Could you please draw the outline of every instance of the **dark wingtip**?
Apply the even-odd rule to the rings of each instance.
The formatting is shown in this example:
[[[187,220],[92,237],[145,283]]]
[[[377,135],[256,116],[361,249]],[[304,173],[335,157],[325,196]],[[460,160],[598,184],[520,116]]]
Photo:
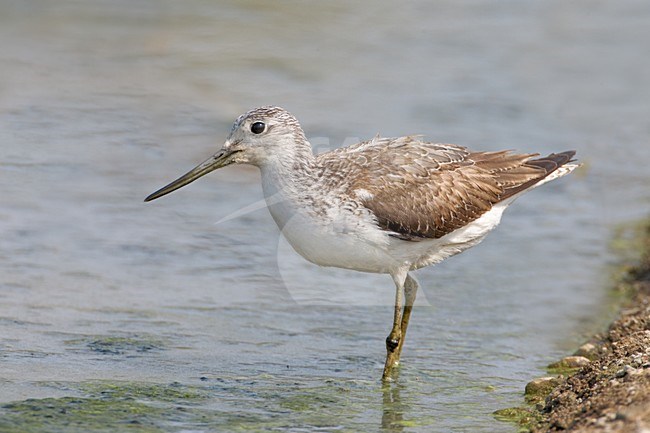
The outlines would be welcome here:
[[[528,161],[527,164],[542,168],[547,172],[547,175],[554,171],[558,168],[570,162],[576,161],[572,158],[575,156],[576,152],[575,150],[570,150],[562,152],[553,153],[545,157]]]
[[[566,163],[574,161],[573,157],[575,156],[576,152],[575,150],[569,150],[563,152],[550,154],[550,155],[546,157],[546,159],[550,159],[554,161],[560,166],[566,164]]]

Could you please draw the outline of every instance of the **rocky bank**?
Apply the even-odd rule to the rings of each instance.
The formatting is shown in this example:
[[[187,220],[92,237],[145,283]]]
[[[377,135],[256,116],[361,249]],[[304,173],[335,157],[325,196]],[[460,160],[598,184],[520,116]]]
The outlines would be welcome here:
[[[497,416],[517,420],[525,431],[540,432],[585,432],[650,433],[650,221],[642,232],[645,253],[639,265],[629,269],[619,283],[617,290],[627,293],[627,299],[617,319],[611,324],[606,332],[596,336],[578,350],[575,355],[550,366],[549,371],[557,374],[530,382],[526,390],[527,400],[533,407],[498,411]]]

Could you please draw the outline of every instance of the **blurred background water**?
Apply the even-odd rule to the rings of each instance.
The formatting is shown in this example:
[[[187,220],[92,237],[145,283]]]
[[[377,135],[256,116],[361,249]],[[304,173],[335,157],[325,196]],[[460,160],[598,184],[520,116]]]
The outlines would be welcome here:
[[[68,395],[67,388],[51,385],[102,379],[202,385],[213,391],[207,410],[237,413],[248,430],[327,431],[515,431],[515,427],[492,419],[492,411],[519,404],[524,384],[606,322],[609,312],[608,267],[614,260],[609,244],[614,227],[647,215],[650,204],[650,4],[643,1],[514,1],[312,2],[113,0],[0,0],[0,402]],[[256,168],[227,167],[164,199],[145,205],[142,198],[212,154],[227,136],[231,123],[243,111],[266,104],[281,105],[295,114],[318,151],[381,135],[423,134],[431,140],[465,145],[478,150],[512,149],[544,153],[576,148],[584,169],[524,196],[506,212],[501,226],[480,246],[439,266],[417,272],[423,291],[406,343],[399,386],[387,395],[379,385],[386,336],[391,324],[393,287],[389,277],[315,267],[290,251],[264,208],[218,222],[263,198]],[[112,337],[153,342],[157,350],[137,349],[117,354],[99,350],[91,343]],[[344,400],[322,398],[302,412],[281,403],[288,398],[343,392]],[[169,431],[202,431],[201,426],[178,423],[160,427]]]

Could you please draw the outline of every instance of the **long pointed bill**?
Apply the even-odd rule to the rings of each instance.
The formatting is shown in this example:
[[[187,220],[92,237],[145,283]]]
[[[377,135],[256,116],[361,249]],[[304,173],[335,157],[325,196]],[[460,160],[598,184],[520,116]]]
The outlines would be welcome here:
[[[146,197],[144,201],[147,202],[156,199],[172,192],[194,181],[208,173],[222,167],[228,165],[233,161],[229,158],[234,153],[223,149],[218,152],[176,180],[167,185]]]

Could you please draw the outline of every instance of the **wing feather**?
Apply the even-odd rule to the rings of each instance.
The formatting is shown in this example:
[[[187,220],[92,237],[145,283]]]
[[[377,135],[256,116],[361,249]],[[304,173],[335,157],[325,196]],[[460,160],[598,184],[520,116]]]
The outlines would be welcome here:
[[[319,155],[319,162],[327,173],[323,178],[338,180],[351,198],[358,189],[365,192],[360,199],[363,206],[373,214],[380,228],[402,239],[415,240],[426,238],[439,238],[460,228],[487,212],[497,203],[535,184],[563,164],[570,161],[574,151],[565,152],[534,160],[535,154],[516,154],[509,151],[487,152],[472,152],[461,146],[424,142],[417,135],[397,138],[383,138],[377,137],[372,140]]]

